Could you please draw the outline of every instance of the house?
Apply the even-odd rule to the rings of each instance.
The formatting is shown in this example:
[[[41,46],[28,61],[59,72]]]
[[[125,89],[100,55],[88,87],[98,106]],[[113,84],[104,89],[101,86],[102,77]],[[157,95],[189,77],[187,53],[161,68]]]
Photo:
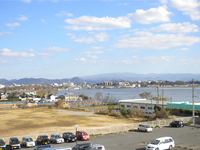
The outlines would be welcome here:
[[[51,102],[55,102],[58,101],[57,96],[53,95],[54,94],[49,94],[48,96],[47,94],[46,100]]]
[[[119,100],[119,109],[122,109],[124,107],[127,111],[128,109],[132,110],[136,110],[142,112],[140,113],[150,114],[154,113],[154,107],[155,105],[166,108],[167,106],[167,101],[157,101],[153,100],[139,99],[130,99],[128,100]]]

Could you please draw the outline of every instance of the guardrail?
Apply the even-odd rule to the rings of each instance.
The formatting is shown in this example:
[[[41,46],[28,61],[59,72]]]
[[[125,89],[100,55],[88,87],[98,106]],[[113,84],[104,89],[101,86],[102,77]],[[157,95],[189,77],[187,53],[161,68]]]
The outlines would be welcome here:
[[[156,127],[157,126],[161,127],[165,126],[169,126],[170,123],[175,120],[181,120],[185,123],[191,121],[192,119],[192,117],[178,117],[178,118],[162,120],[151,121],[145,122],[141,122],[126,124],[121,124],[109,126],[99,127],[90,127],[92,128],[79,127],[78,130],[82,130],[86,131],[89,135],[110,134],[112,133],[127,132],[130,130],[134,130],[137,129],[139,124],[146,124],[152,127]],[[65,132],[70,132],[75,133],[75,131],[74,127],[68,128],[70,127],[62,127],[60,128],[55,128],[55,129],[53,132],[52,130],[46,131],[43,133],[32,134],[28,135],[20,136],[11,136],[13,137],[17,137],[21,142],[21,140],[24,136],[28,136],[32,137],[33,140],[37,140],[35,139],[40,135],[48,135],[50,138],[50,135],[56,133],[62,135],[64,131]],[[3,139],[7,144],[9,141],[10,137],[4,137]]]

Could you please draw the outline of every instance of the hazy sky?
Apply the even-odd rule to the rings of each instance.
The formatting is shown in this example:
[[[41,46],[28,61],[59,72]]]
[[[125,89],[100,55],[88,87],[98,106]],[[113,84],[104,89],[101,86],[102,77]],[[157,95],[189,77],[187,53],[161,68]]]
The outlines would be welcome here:
[[[16,79],[28,77],[55,79],[70,78],[76,76],[92,75],[106,73],[125,72],[140,73],[144,74],[151,73],[200,73],[200,35],[199,31],[200,21],[200,0],[122,0],[40,0],[0,0],[0,69],[1,67],[0,79]]]

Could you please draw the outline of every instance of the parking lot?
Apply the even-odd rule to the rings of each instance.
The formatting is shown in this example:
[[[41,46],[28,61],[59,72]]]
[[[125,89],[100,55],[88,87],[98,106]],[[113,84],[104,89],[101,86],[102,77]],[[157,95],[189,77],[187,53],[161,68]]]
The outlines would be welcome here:
[[[166,127],[154,129],[152,133],[141,132],[134,130],[127,132],[115,134],[111,134],[94,137],[92,138],[88,141],[78,141],[78,143],[89,142],[95,144],[101,144],[105,146],[107,150],[120,150],[124,149],[129,150],[145,150],[146,145],[154,139],[160,137],[166,136],[170,136],[174,139],[176,146],[176,147],[172,149],[177,150],[184,150],[182,149],[199,150],[200,148],[200,143],[199,139],[200,135],[200,125],[189,125],[191,126],[186,126],[182,128],[170,127]],[[55,144],[51,144],[53,148],[54,147],[68,146],[73,147],[75,146],[76,142],[72,143]],[[21,148],[24,150],[31,150],[34,148]]]

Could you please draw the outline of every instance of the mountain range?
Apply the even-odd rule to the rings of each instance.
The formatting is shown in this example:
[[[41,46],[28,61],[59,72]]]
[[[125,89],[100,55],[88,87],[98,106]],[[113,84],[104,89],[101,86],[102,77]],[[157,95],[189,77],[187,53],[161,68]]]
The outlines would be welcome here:
[[[180,80],[185,82],[186,81],[191,81],[192,79],[200,81],[200,74],[169,74],[171,73],[167,74],[139,74],[127,72],[123,72],[125,73],[112,73],[102,74],[87,76],[75,77],[67,79],[68,78],[62,79],[55,79],[35,78],[27,78],[8,80],[4,79],[0,79],[0,84],[8,85],[12,85],[13,83],[20,84],[47,84],[58,83],[69,82],[69,81],[73,82],[77,84],[80,84],[85,82],[90,83],[101,83],[104,81],[112,81],[110,82],[119,81],[153,81],[157,80],[168,81],[175,81]]]

